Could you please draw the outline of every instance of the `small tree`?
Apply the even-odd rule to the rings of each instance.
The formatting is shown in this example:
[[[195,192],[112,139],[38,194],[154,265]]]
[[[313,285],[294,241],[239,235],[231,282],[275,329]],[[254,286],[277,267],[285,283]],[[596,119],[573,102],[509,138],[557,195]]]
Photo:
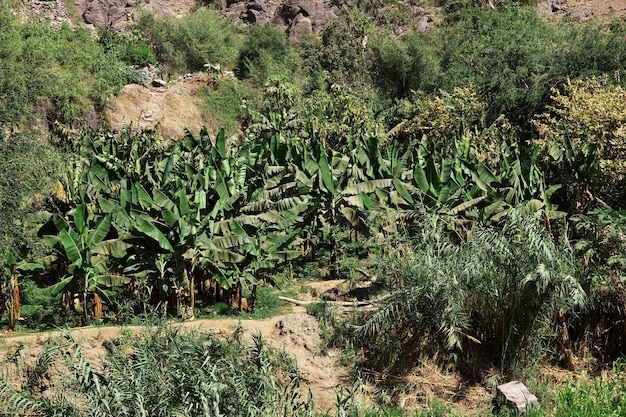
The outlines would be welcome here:
[[[566,182],[577,185],[577,195],[576,200],[579,209],[583,209],[585,197],[598,200],[601,204],[605,202],[610,206],[624,208],[626,203],[626,191],[623,186],[626,175],[626,88],[613,84],[613,79],[607,76],[567,81],[560,90],[552,89],[552,103],[547,112],[535,118],[533,123],[539,137],[536,141],[542,148],[545,154],[550,156],[558,165],[557,170]]]

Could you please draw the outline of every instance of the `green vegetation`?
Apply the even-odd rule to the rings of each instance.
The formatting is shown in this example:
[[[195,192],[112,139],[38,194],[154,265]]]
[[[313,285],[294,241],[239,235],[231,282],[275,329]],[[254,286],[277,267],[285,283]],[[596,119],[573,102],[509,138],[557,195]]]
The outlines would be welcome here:
[[[128,341],[121,338],[108,344],[109,351],[105,363],[89,363],[78,345],[70,338],[49,344],[27,379],[17,390],[3,381],[0,387],[0,412],[14,415],[63,416],[168,416],[177,415],[282,416],[311,416],[311,402],[298,394],[299,380],[296,366],[287,356],[267,347],[260,335],[254,335],[252,347],[242,341],[240,329],[227,340],[200,334],[183,334],[172,329],[160,328]],[[61,389],[51,398],[42,397],[39,391],[52,367],[64,365],[68,376],[63,382],[67,389],[81,394],[81,401],[75,401]]]
[[[337,415],[402,415],[390,398],[382,407],[359,404],[358,387],[365,370],[395,377],[425,358],[479,380],[487,367],[509,377],[548,362],[569,366],[574,356],[584,353],[615,368],[607,378],[569,383],[544,396],[549,406],[530,415],[607,415],[624,405],[623,361],[626,326],[626,224],[624,102],[626,27],[622,22],[577,24],[542,20],[529,1],[436,1],[443,19],[428,33],[415,30],[413,17],[400,2],[338,0],[339,13],[315,35],[290,45],[282,29],[268,24],[241,28],[203,7],[180,19],[144,14],[126,34],[100,28],[96,37],[86,30],[64,26],[55,32],[43,24],[21,23],[7,7],[0,7],[0,265],[3,314],[11,331],[24,315],[29,329],[96,323],[127,323],[159,317],[191,318],[222,313],[262,319],[281,312],[276,284],[316,269],[317,276],[355,280],[356,272],[379,277],[375,284],[386,294],[371,311],[340,313],[327,302],[307,308],[322,324],[321,354],[336,346],[345,350],[341,360],[352,366],[355,387],[338,395]],[[89,364],[72,341],[48,347],[29,380],[0,387],[1,402],[25,415],[313,415],[311,401],[292,394],[299,383],[296,367],[255,336],[252,348],[241,341],[240,332],[225,342],[201,335],[183,335],[162,330],[111,348],[105,364]],[[208,84],[200,89],[207,119],[226,128],[212,138],[206,128],[166,142],[151,130],[96,131],[83,127],[81,116],[100,106],[126,82],[145,83],[144,66],[172,76],[198,71],[209,71]],[[80,393],[85,400],[74,405],[62,389],[55,398],[40,397],[38,377],[64,353],[68,358],[68,392]],[[428,411],[415,411],[416,416],[458,415],[436,400]]]
[[[42,24],[29,23],[24,24],[2,5],[0,9],[0,23],[3,29],[0,39],[0,97],[0,124],[7,125],[27,126],[31,123],[37,123],[43,118],[51,121],[58,120],[62,122],[73,121],[92,107],[102,105],[109,96],[119,91],[125,80],[120,69],[125,65],[109,57],[94,40],[88,30],[78,28],[74,29],[65,25],[57,32]]]
[[[219,64],[226,68],[234,68],[241,42],[234,25],[227,20],[219,18],[215,12],[202,8],[194,13],[179,19],[171,17],[157,17],[147,14],[142,15],[137,25],[145,34],[145,40],[154,50],[160,62],[164,64],[167,71],[178,73],[203,70],[205,64]]]

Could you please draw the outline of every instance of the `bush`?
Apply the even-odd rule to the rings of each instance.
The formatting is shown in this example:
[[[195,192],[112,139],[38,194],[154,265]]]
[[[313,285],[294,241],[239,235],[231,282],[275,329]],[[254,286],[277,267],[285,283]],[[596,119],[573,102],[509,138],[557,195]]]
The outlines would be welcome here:
[[[172,17],[156,17],[145,13],[139,18],[138,26],[145,34],[145,40],[155,51],[159,61],[171,72],[183,73],[203,70],[205,63],[221,64],[222,68],[228,69],[234,67],[239,53],[240,43],[240,37],[236,31],[234,24],[227,19],[220,18],[214,11],[202,8],[180,19]]]
[[[543,112],[550,99],[551,88],[572,79],[626,70],[626,43],[616,39],[623,39],[626,32],[625,25],[598,26],[597,22],[581,25],[547,22],[532,9],[511,7],[493,10],[489,8],[471,8],[459,14],[454,22],[434,29],[427,34],[414,34],[402,41],[413,43],[416,51],[422,54],[421,60],[438,69],[425,73],[434,75],[410,84],[410,88],[430,93],[439,90],[451,91],[456,87],[476,86],[480,100],[488,104],[486,123],[490,124],[503,114],[519,129],[527,135],[530,131],[530,122],[534,115]],[[386,59],[386,55],[393,57],[393,43],[389,41],[390,53],[378,53],[379,60],[392,68],[402,78],[402,66],[416,59],[413,52],[404,58]],[[398,44],[395,54],[401,57],[408,47]]]
[[[596,196],[614,208],[626,208],[626,191],[623,186],[626,176],[626,89],[611,82],[610,78],[605,76],[600,78],[595,77],[582,80],[568,81],[561,90],[552,89],[552,105],[548,107],[548,111],[533,120],[540,137],[535,141],[540,144],[546,157],[551,156],[556,167],[555,172],[561,182],[578,184],[580,192],[573,199],[580,204],[585,204],[581,200],[589,197],[583,194],[590,191],[592,200]]]
[[[245,38],[238,57],[236,72],[240,78],[252,78],[256,83],[261,84],[272,74],[290,74],[295,57],[293,49],[289,44],[286,35],[282,29],[270,23],[261,26],[257,25],[252,25],[248,27]]]
[[[45,197],[52,194],[60,165],[60,155],[50,146],[32,134],[16,134],[0,138],[0,208],[0,254],[10,250],[14,252],[18,246],[34,244],[35,235],[29,222],[29,216],[35,213],[44,203]]]
[[[329,84],[344,84],[362,91],[369,83],[369,69],[365,45],[371,24],[367,16],[358,10],[344,10],[340,16],[328,21],[321,32],[321,37],[323,49],[321,59],[322,66],[327,74]]]
[[[368,46],[368,54],[371,65],[372,79],[373,84],[378,87],[384,97],[393,98],[401,98],[409,96],[412,90],[433,91],[439,76],[440,65],[429,46],[429,38],[427,34],[412,33],[401,38],[395,38],[383,33],[375,35]]]
[[[204,96],[203,108],[207,118],[216,120],[214,123],[216,130],[223,127],[229,136],[239,132],[239,121],[243,119],[245,111],[242,104],[243,100],[247,97],[248,92],[243,85],[234,78],[218,77],[212,86],[208,86],[203,90]]]
[[[135,29],[130,34],[124,35],[116,33],[113,29],[108,26],[102,26],[98,31],[98,41],[103,47],[105,51],[129,65],[141,67],[151,64],[155,66],[158,62],[155,53],[145,44],[143,31]]]
[[[243,342],[240,328],[229,340],[220,340],[213,336],[192,333],[184,335],[175,330],[160,328],[128,341],[121,338],[106,344],[109,352],[104,363],[89,363],[76,343],[69,337],[70,343],[49,345],[38,361],[39,369],[20,385],[21,390],[11,389],[5,378],[0,381],[0,412],[8,412],[14,416],[39,415],[90,416],[146,416],[162,417],[178,415],[279,416],[312,416],[311,403],[299,396],[299,378],[295,364],[285,356],[266,346],[260,334],[252,335],[253,345],[249,346]],[[56,380],[55,397],[47,398],[35,393],[35,387],[48,383],[48,368],[59,365],[64,356],[68,363],[64,380]],[[69,400],[78,394],[82,401]]]
[[[387,286],[395,292],[362,325],[356,342],[365,345],[369,366],[396,369],[414,365],[421,355],[441,357],[441,352],[448,352],[450,361],[466,365],[477,355],[506,369],[540,358],[562,334],[554,330],[554,323],[565,331],[566,314],[585,304],[586,295],[574,274],[573,256],[567,244],[556,245],[533,217],[527,218],[515,214],[501,229],[479,228],[468,243],[458,245],[453,243],[440,221],[434,218],[412,227],[417,234],[402,242],[387,242],[377,262],[380,277],[388,277]]]
[[[102,104],[113,94],[120,90],[124,80],[118,68],[123,65],[105,54],[101,46],[93,40],[90,31],[80,28],[73,29],[64,24],[58,32],[53,31],[47,25],[34,23],[22,24],[9,12],[0,8],[0,21],[4,30],[0,38],[0,98],[0,124],[8,124],[25,126],[35,122],[38,116],[63,122],[73,121],[89,109]]]

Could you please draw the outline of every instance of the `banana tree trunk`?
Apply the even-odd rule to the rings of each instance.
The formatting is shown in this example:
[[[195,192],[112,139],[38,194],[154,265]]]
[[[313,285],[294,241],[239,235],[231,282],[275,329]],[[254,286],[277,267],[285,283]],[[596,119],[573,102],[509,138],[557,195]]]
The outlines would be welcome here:
[[[93,296],[94,304],[94,318],[98,319],[102,319],[102,302],[100,296],[96,293],[95,292]]]
[[[190,281],[190,290],[189,288],[190,294],[190,318],[196,317],[195,316],[195,275],[192,270]]]
[[[8,318],[8,331],[13,332],[15,327],[16,321],[14,300],[15,273],[9,280],[8,284],[8,288],[5,287],[6,289],[5,293],[7,298],[5,302],[5,306],[7,310]]]
[[[19,282],[19,278],[18,274],[14,274],[13,300],[13,308],[15,320],[19,320],[20,318],[20,309],[21,305],[20,303]]]

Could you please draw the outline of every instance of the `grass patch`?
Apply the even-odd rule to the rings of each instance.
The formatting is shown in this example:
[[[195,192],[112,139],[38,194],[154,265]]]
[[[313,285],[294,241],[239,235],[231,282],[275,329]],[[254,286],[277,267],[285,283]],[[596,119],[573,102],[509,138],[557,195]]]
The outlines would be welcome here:
[[[246,97],[247,93],[236,79],[225,77],[220,77],[215,79],[214,84],[204,88],[202,94],[203,104],[202,109],[206,119],[213,119],[215,126],[223,127],[228,136],[234,135],[240,131],[240,127],[239,123],[243,119],[245,110],[243,106],[243,101]]]

